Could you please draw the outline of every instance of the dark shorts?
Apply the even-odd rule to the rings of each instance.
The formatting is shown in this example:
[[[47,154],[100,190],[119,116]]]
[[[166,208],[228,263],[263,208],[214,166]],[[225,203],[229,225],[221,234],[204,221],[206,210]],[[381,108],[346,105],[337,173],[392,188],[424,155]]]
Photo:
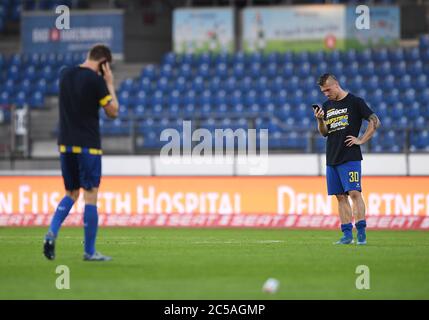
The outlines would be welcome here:
[[[326,170],[328,193],[330,195],[342,194],[354,190],[358,191],[362,191],[361,184],[361,161],[350,161],[339,165],[331,166],[327,165]]]
[[[62,175],[64,181],[65,189],[69,191],[83,188],[86,190],[90,190],[93,188],[98,188],[100,184],[101,174],[101,155],[96,155],[84,153],[60,153]]]

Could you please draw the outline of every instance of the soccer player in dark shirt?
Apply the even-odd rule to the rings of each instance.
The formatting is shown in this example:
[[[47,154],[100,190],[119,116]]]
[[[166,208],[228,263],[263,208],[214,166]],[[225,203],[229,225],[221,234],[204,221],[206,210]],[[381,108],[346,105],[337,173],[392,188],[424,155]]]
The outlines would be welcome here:
[[[51,260],[55,258],[55,241],[62,223],[67,216],[74,203],[78,199],[80,188],[84,189],[85,206],[84,211],[84,261],[106,261],[112,258],[103,255],[95,250],[95,244],[98,225],[97,201],[98,189],[101,177],[101,158],[102,152],[99,125],[99,111],[101,106],[109,118],[116,118],[118,114],[118,102],[114,88],[114,78],[110,66],[112,59],[111,50],[103,45],[95,45],[89,52],[87,58],[82,65],[63,68],[60,75],[59,108],[59,131],[58,142],[60,154],[61,168],[65,189],[65,196],[60,202],[53,217],[44,242],[44,256]]]
[[[314,113],[317,120],[319,132],[327,138],[326,155],[326,171],[328,194],[337,197],[343,237],[335,244],[349,244],[354,242],[353,237],[352,212],[355,219],[355,226],[357,230],[357,245],[366,244],[366,234],[365,205],[361,193],[362,189],[361,180],[361,165],[362,155],[360,146],[368,141],[380,125],[380,121],[376,115],[368,106],[363,99],[343,90],[333,74],[324,74],[319,78],[318,83],[322,92],[328,99],[321,108],[315,108]],[[369,122],[366,131],[362,136],[358,137],[363,118]],[[348,195],[351,199],[354,206],[350,206]]]

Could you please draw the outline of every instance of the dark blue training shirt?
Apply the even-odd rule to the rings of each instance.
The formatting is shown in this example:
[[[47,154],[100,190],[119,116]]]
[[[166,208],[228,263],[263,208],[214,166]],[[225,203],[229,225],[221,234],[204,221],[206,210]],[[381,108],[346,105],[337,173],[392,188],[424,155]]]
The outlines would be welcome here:
[[[326,152],[326,160],[327,164],[332,166],[341,164],[350,161],[358,161],[362,160],[362,153],[359,145],[354,145],[348,148],[345,144],[346,137],[349,135],[358,137],[362,123],[362,119],[368,119],[370,115],[374,113],[368,106],[362,98],[357,97],[350,93],[348,93],[346,97],[339,101],[333,101],[329,100],[323,103],[323,108],[325,116],[325,120],[328,128],[328,134]]]
[[[79,150],[79,147],[101,149],[101,143],[99,127],[99,108],[108,104],[112,99],[109,92],[104,78],[88,68],[76,66],[64,68],[60,74],[59,102],[60,114],[58,143],[61,150],[65,146],[74,150]]]

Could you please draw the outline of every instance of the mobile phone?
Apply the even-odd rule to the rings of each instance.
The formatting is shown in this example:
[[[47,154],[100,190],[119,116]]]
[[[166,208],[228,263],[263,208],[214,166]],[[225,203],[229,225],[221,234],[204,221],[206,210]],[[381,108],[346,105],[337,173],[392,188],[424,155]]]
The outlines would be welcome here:
[[[321,109],[321,107],[317,104],[313,104],[312,107],[314,110],[319,109],[317,108]]]
[[[99,70],[100,74],[104,77],[104,71],[102,66],[106,64],[107,62],[107,60],[105,60],[101,62],[99,66]]]

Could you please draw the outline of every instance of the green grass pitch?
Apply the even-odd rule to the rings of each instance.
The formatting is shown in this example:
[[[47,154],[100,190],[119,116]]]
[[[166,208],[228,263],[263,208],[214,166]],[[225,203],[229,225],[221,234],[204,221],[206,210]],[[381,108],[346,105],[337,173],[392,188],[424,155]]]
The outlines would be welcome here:
[[[335,246],[331,243],[340,236],[339,231],[309,230],[200,229],[100,228],[97,249],[103,253],[112,256],[114,260],[109,262],[82,262],[82,244],[83,230],[79,228],[62,228],[57,244],[57,258],[53,261],[46,260],[42,254],[42,239],[46,228],[16,228],[2,227],[0,231],[0,299],[260,299],[429,299],[429,233],[422,231],[368,231],[368,246]],[[356,290],[356,268],[359,264],[369,266],[370,289]],[[55,271],[58,265],[67,265],[70,271],[70,289],[58,290],[55,285],[58,275]],[[278,279],[280,283],[279,291],[274,294],[263,293],[261,289],[265,280],[270,277]]]

